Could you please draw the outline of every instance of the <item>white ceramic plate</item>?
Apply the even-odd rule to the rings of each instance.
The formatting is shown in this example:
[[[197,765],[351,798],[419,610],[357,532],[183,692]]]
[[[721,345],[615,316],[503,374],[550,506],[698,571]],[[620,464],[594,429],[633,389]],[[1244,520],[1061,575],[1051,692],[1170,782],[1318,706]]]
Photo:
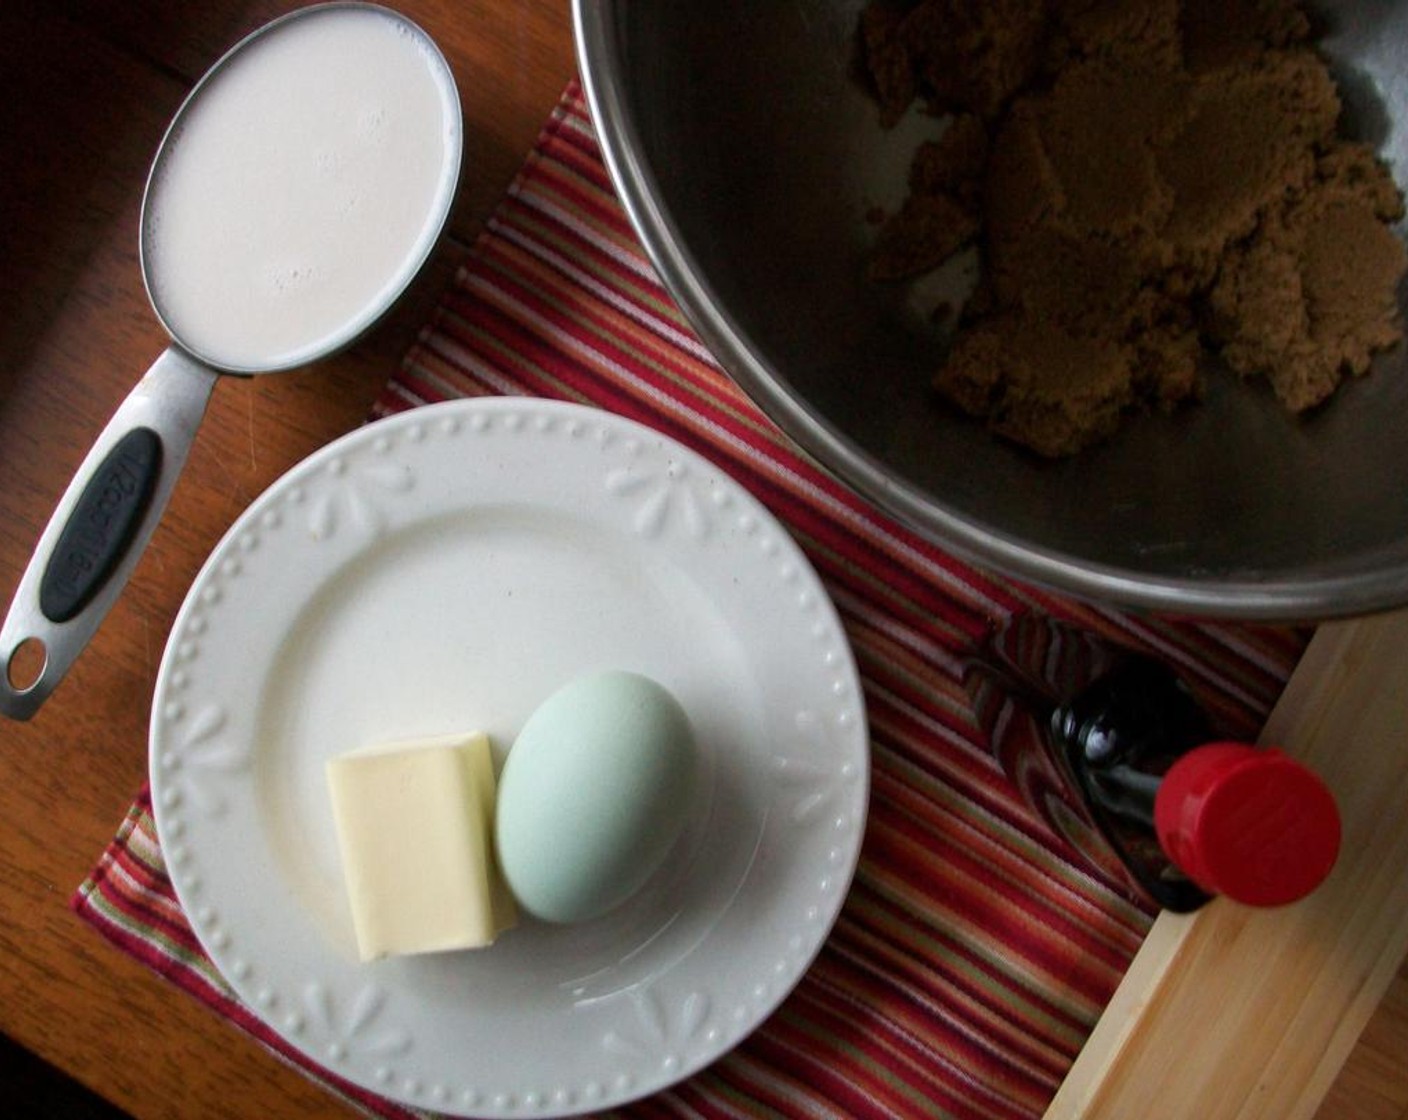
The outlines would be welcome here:
[[[612,1106],[667,1086],[722,1055],[764,1019],[803,975],[838,913],[857,861],[867,804],[868,756],[862,695],[848,642],[818,578],[788,535],[755,499],[700,456],[645,427],[597,410],[531,399],[499,398],[432,405],[366,426],[313,455],[258,498],[214,551],[179,614],[157,681],[151,732],[151,769],[157,824],[176,890],[204,947],[244,1001],[290,1043],[346,1079],[409,1105],[479,1116],[545,1116]],[[614,912],[583,926],[555,927],[527,920],[488,949],[358,964],[323,773],[327,757],[376,741],[480,727],[503,748],[539,701],[576,674],[612,666],[646,673],[671,689],[691,715],[706,761],[707,778],[682,838],[647,887]]]

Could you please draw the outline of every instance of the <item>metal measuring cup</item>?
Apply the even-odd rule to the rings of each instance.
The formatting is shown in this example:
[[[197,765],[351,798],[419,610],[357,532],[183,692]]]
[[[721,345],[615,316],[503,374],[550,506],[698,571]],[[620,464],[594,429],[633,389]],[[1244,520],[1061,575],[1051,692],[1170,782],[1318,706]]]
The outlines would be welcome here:
[[[251,375],[283,371],[312,363],[346,347],[380,319],[413,281],[433,249],[449,215],[462,158],[462,132],[458,96],[448,97],[444,174],[449,180],[426,219],[432,235],[419,237],[420,253],[411,252],[389,276],[381,294],[325,339],[316,350],[300,352],[290,359],[241,365],[203,352],[175,329],[163,304],[148,245],[153,204],[164,159],[214,79],[252,46],[300,21],[347,9],[371,11],[395,21],[426,48],[426,58],[452,95],[455,88],[448,64],[424,31],[400,14],[373,4],[334,2],[300,9],[262,26],[236,44],[203,75],[174,115],[153,160],[142,205],[141,261],[148,298],[171,341],[108,422],[63,495],[21,579],[0,633],[0,714],[16,719],[31,719],[66,673],[119,595],[162,515],[189,451],[218,375]],[[43,663],[34,679],[16,680],[18,652],[37,646]]]

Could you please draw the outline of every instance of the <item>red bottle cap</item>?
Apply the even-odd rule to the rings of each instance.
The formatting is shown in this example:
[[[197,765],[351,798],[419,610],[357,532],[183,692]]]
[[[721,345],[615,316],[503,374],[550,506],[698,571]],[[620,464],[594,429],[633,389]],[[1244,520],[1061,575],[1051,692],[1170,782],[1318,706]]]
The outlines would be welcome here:
[[[1212,743],[1193,749],[1177,761],[1163,778],[1155,797],[1155,826],[1159,841],[1170,859],[1204,890],[1255,906],[1274,906],[1292,902],[1309,893],[1328,875],[1338,855],[1342,829],[1336,804],[1326,785],[1314,772],[1276,750],[1235,743]]]

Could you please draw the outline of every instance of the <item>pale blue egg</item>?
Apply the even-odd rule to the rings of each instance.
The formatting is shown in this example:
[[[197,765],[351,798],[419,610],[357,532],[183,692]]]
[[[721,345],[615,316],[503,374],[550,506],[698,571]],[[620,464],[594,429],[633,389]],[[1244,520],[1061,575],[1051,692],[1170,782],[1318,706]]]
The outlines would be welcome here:
[[[510,749],[499,782],[495,816],[496,851],[503,876],[522,909],[549,922],[579,922],[595,917],[622,903],[646,882],[667,856],[686,823],[699,769],[694,737],[685,710],[665,687],[639,674],[613,670],[579,677],[552,694],[531,714]]]

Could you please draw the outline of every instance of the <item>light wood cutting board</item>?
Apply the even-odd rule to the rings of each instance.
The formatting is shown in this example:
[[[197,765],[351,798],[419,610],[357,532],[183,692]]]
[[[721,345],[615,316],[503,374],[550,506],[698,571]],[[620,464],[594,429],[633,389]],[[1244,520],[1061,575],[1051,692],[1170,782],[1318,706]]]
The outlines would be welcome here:
[[[1266,725],[1262,739],[1305,761],[1325,778],[1336,795],[1343,816],[1344,840],[1336,870],[1312,896],[1290,907],[1262,912],[1219,899],[1193,915],[1162,914],[1046,1114],[1046,1120],[1290,1120],[1311,1118],[1408,952],[1408,612],[1321,626]]]

